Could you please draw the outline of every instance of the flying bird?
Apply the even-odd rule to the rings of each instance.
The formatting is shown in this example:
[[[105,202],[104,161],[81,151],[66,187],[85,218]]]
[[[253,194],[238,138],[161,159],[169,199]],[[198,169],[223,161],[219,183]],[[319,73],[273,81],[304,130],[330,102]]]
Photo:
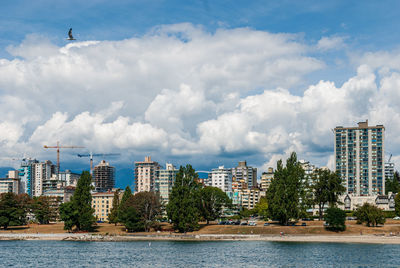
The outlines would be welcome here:
[[[72,28],[70,28],[68,33],[68,37],[67,40],[77,40],[73,38],[72,32]]]

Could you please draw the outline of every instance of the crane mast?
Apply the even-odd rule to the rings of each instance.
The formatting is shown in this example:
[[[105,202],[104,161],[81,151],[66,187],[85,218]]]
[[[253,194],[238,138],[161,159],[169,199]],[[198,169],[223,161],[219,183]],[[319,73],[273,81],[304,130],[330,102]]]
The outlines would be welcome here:
[[[61,172],[60,171],[60,150],[61,148],[65,149],[82,148],[86,148],[82,146],[74,146],[76,145],[68,146],[60,145],[59,141],[57,141],[57,145],[55,146],[50,146],[44,145],[44,148],[47,149],[57,149],[57,173]]]

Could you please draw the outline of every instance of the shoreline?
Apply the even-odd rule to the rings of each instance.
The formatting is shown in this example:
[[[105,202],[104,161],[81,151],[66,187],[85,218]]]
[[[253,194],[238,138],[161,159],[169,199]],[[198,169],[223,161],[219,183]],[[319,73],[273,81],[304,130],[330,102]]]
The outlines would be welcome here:
[[[53,234],[43,233],[32,234],[12,233],[0,233],[0,241],[59,241],[76,241],[109,242],[147,241],[196,241],[200,242],[215,241],[255,241],[278,242],[323,243],[352,243],[375,244],[400,244],[400,236],[366,235],[282,235],[257,235],[251,234],[247,235],[229,234],[188,234],[184,235],[178,234],[162,235],[164,234],[134,235],[103,235],[92,233],[57,233]]]

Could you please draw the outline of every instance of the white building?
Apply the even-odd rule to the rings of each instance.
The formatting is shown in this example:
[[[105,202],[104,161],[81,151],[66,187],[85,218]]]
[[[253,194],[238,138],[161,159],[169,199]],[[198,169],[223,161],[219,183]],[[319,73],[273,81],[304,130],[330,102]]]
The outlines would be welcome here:
[[[232,170],[230,169],[224,168],[224,166],[219,166],[219,168],[215,169],[214,168],[210,174],[210,186],[217,187],[221,189],[222,191],[227,192],[231,192],[232,190]]]
[[[56,167],[57,166],[53,165],[51,161],[47,160],[47,161],[39,163],[34,163],[33,166],[34,175],[33,178],[33,187],[32,196],[39,196],[43,194],[43,189],[44,181],[46,181],[50,180],[51,176],[55,173]]]
[[[155,183],[156,175],[157,171],[161,168],[159,164],[157,162],[153,161],[152,161],[150,156],[146,156],[144,161],[136,161],[135,164],[135,192],[154,191],[155,189]]]
[[[169,202],[169,196],[172,190],[178,170],[176,168],[173,164],[167,163],[165,169],[160,169],[156,171],[155,186],[155,191],[159,193],[160,194],[161,202],[162,200],[165,205]]]
[[[357,127],[345,127],[339,126],[334,129],[335,137],[335,166],[341,177],[346,188],[346,193],[356,196],[384,195],[385,189],[384,140],[384,125],[368,126],[368,120],[364,122],[359,122]]]

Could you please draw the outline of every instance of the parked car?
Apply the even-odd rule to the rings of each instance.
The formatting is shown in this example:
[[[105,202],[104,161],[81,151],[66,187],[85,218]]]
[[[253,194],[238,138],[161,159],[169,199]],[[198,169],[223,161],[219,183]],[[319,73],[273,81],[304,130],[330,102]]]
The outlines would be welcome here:
[[[397,216],[392,219],[394,220],[400,220],[400,216]]]
[[[255,226],[258,224],[256,222],[252,221],[253,222],[249,222],[248,225],[251,226]]]
[[[225,225],[227,223],[225,221],[221,221],[217,224],[221,225]]]
[[[264,226],[269,226],[271,224],[267,222],[266,223],[265,221]]]
[[[329,225],[330,224],[325,222],[323,225],[324,227],[328,227]]]
[[[354,217],[348,216],[350,217],[346,217],[346,220],[355,220],[358,218]]]
[[[300,225],[302,226],[306,226],[308,225],[304,222]]]
[[[242,221],[240,225],[247,225],[247,222],[244,221],[243,223]]]
[[[241,224],[240,220],[236,220],[238,221],[234,222],[234,225],[240,225]]]

